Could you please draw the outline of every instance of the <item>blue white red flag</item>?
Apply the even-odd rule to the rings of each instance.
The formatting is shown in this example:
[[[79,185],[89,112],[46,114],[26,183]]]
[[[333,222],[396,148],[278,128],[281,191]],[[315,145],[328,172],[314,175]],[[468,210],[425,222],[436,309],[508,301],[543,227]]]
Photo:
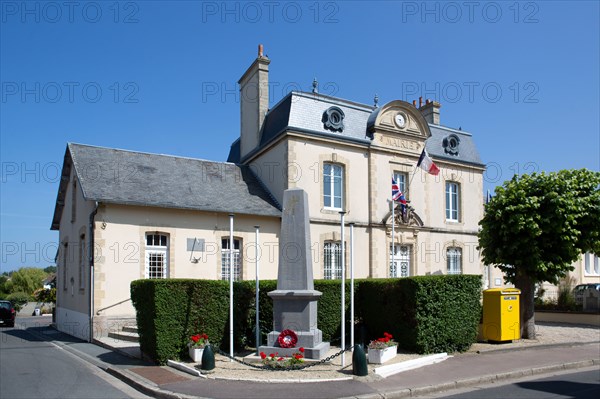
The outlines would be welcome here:
[[[434,175],[438,175],[440,171],[433,161],[429,156],[425,148],[423,150],[418,161],[417,166],[424,170],[430,174]]]

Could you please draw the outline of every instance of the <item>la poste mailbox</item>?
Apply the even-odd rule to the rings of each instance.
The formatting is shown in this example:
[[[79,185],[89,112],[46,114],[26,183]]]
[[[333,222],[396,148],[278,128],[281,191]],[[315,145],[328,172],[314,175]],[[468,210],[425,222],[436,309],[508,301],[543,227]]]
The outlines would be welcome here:
[[[483,293],[483,339],[490,341],[508,341],[520,339],[520,316],[519,299],[521,292],[519,289],[509,288],[500,289],[500,288],[484,290]]]

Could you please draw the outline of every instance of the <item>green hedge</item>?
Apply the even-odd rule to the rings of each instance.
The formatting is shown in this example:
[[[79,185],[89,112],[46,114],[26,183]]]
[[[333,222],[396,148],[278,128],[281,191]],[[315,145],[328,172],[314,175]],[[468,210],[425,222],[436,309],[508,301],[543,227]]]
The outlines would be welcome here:
[[[357,295],[357,313],[366,327],[369,339],[380,337],[385,330],[393,335],[401,348],[419,353],[466,351],[476,340],[481,309],[481,276],[473,275],[443,276],[421,276],[403,279],[383,280],[366,280],[361,282]]]
[[[431,276],[400,279],[355,280],[355,318],[361,322],[357,336],[364,330],[366,340],[377,338],[387,331],[393,334],[403,348],[421,353],[462,351],[467,349],[476,339],[480,310],[481,276]],[[193,333],[207,333],[212,344],[225,350],[229,350],[229,283],[225,281],[180,279],[162,280],[138,280],[131,283],[131,299],[137,311],[137,320],[142,351],[160,364],[164,364],[169,359],[178,359],[187,357],[187,342]],[[253,347],[255,342],[255,281],[250,281],[234,282],[234,346],[238,349],[247,346]],[[323,333],[324,341],[339,342],[341,313],[340,304],[340,282],[333,280],[316,280],[315,289],[323,293],[318,304],[318,327]],[[266,334],[272,330],[272,301],[267,293],[276,289],[276,281],[260,281],[260,316],[261,342],[266,344]],[[346,334],[349,334],[349,324],[350,284],[346,283]]]

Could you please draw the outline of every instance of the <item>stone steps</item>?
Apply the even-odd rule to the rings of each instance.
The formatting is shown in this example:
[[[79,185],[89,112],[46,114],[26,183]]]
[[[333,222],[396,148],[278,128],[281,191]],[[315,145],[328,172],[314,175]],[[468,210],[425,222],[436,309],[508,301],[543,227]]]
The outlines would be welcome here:
[[[108,337],[118,340],[132,342],[139,342],[139,338],[137,326],[125,326],[119,331],[109,332]]]

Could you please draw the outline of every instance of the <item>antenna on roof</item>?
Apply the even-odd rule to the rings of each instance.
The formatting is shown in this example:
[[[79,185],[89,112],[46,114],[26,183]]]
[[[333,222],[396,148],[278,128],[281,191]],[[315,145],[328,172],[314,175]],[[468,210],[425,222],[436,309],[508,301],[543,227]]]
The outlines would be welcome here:
[[[378,108],[376,107],[378,107],[379,98],[377,94],[375,94],[374,99],[374,107]]]
[[[312,88],[312,92],[316,94],[317,92],[318,94],[318,82],[316,78],[316,76],[313,80],[312,84],[313,90]]]

